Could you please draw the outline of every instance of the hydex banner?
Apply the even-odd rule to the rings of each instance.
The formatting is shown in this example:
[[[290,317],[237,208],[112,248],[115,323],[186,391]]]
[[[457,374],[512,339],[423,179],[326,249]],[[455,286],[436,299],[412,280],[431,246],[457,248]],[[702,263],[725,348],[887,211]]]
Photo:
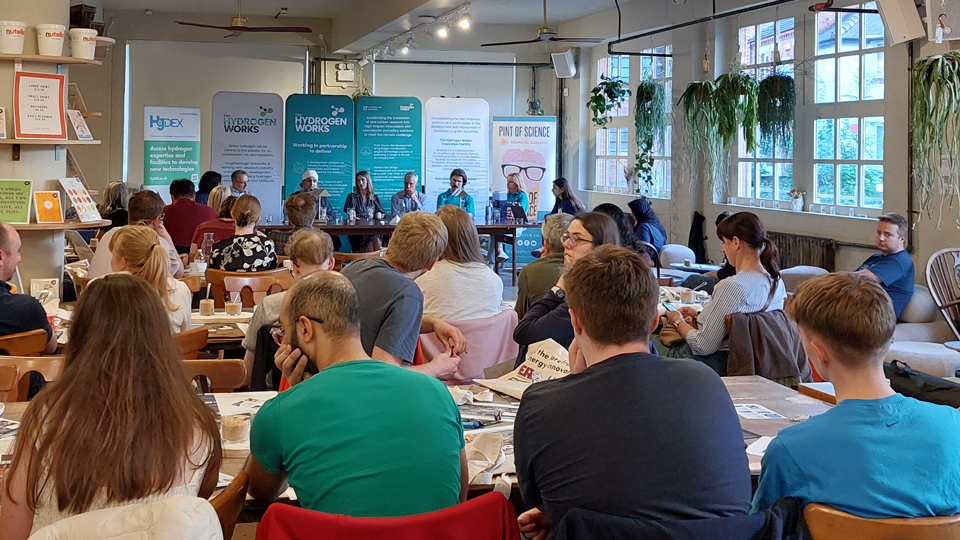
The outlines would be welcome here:
[[[200,108],[151,106],[144,106],[144,185],[149,186],[167,186],[175,179],[186,178],[198,183],[200,172],[200,141],[201,125]]]
[[[425,146],[426,162],[424,175],[428,207],[435,210],[438,195],[449,189],[449,173],[456,168],[464,169],[469,180],[465,188],[475,201],[475,220],[482,223],[490,194],[490,120],[488,103],[482,98],[430,98],[425,105]]]
[[[262,206],[263,216],[261,223],[280,223],[282,219],[282,208],[284,199],[282,165],[283,137],[283,99],[277,94],[261,93],[219,92],[213,97],[211,139],[211,169],[220,173],[226,180],[234,170],[245,170],[248,174],[247,192],[257,196]]]
[[[317,170],[319,178],[319,187],[330,192],[330,203],[337,212],[341,212],[347,195],[353,190],[355,142],[354,103],[350,97],[306,94],[292,94],[286,100],[284,196],[287,196],[300,188],[302,173],[307,170]]]
[[[403,177],[408,172],[415,172],[421,178],[422,158],[422,108],[419,99],[411,97],[371,97],[360,97],[357,103],[356,118],[357,171],[366,170],[371,174],[375,191],[385,208],[389,207],[392,195],[403,189]]]

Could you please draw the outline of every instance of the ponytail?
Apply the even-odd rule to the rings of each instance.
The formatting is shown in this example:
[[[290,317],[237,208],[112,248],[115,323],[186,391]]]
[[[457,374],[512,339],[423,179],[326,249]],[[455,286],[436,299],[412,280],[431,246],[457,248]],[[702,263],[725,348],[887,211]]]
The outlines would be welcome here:
[[[170,288],[168,283],[169,269],[169,258],[167,252],[160,243],[158,234],[154,230],[144,226],[128,226],[119,229],[110,242],[109,249],[113,254],[127,260],[128,265],[127,271],[145,280],[157,291],[162,302],[168,311],[176,311],[180,308],[171,302],[169,296],[174,289]]]
[[[729,240],[736,238],[753,249],[759,250],[760,263],[771,278],[771,287],[768,298],[772,298],[780,281],[780,256],[779,251],[775,243],[767,237],[766,230],[758,216],[749,212],[741,212],[728,216],[717,224],[717,236],[722,240]]]
[[[169,268],[169,258],[165,249],[159,243],[155,243],[151,248],[146,258],[139,267],[131,267],[131,273],[139,276],[149,283],[152,287],[156,289],[168,311],[177,311],[180,307],[171,302],[169,298],[170,293],[176,289],[171,289],[168,284]]]
[[[238,198],[234,204],[232,209],[232,213],[236,226],[242,228],[256,223],[260,219],[262,210],[258,199],[254,195],[246,194]]]
[[[763,247],[760,254],[760,262],[771,278],[771,286],[768,298],[772,298],[777,288],[780,278],[780,256],[779,251],[775,243],[765,236],[762,242]]]

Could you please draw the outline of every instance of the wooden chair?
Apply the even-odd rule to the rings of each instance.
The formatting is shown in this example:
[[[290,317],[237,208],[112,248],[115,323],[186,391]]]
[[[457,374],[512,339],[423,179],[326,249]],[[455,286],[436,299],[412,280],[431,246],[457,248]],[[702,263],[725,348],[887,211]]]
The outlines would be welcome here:
[[[0,365],[0,402],[14,401],[17,399],[19,378],[19,367],[16,365]]]
[[[210,296],[215,302],[215,307],[223,309],[225,300],[225,293],[223,281],[224,277],[247,277],[256,276],[261,277],[270,276],[282,279],[292,279],[292,275],[288,269],[282,267],[274,270],[257,272],[253,273],[249,272],[227,272],[216,269],[208,268],[205,273],[206,280],[210,290]],[[241,293],[242,303],[243,307],[251,308],[255,305],[253,299],[252,294],[245,294]],[[289,276],[285,278],[282,276]]]
[[[208,339],[208,331],[206,327],[200,327],[195,329],[175,334],[174,337],[181,349],[182,358],[187,359],[197,359],[200,350],[206,346]]]
[[[960,514],[951,516],[903,519],[865,519],[819,504],[809,504],[803,509],[804,518],[813,540],[954,540],[960,537]]]
[[[201,291],[202,283],[200,276],[188,276],[179,278],[179,282],[180,281],[187,285],[191,293],[197,293]]]
[[[74,286],[75,293],[78,299],[79,298],[83,290],[87,287],[91,280],[91,278],[87,277],[81,277],[74,275],[72,278]]]
[[[960,339],[960,329],[958,329],[958,317],[960,317],[960,284],[955,276],[955,266],[960,252],[960,248],[950,248],[937,251],[930,258],[927,263],[925,272],[928,286],[931,294],[940,311],[957,338]]]
[[[239,388],[244,384],[246,373],[243,361],[238,359],[205,359],[201,360],[183,360],[184,372],[191,381],[199,377],[204,377],[210,381],[210,388],[203,390],[216,393],[231,392]],[[205,386],[205,381],[201,378],[201,387]]]
[[[46,382],[53,382],[60,376],[64,367],[64,356],[0,356],[0,369],[4,366],[14,366],[18,368],[17,393],[12,397],[11,401],[27,401],[30,381],[29,372],[38,372]]]
[[[381,257],[381,250],[361,253],[348,253],[336,252],[334,253],[335,263],[333,270],[338,272],[341,271],[345,263],[361,260]]]
[[[43,353],[46,348],[48,340],[47,333],[43,328],[31,331],[0,336],[0,354],[4,354],[12,356],[37,356]]]
[[[287,290],[293,285],[293,276],[289,272],[285,275],[277,276],[262,276],[255,274],[247,274],[242,277],[232,276],[225,276],[223,279],[223,288],[229,295],[232,300],[238,297],[243,298],[245,292],[249,291],[251,297],[254,305],[258,305],[268,294]]]
[[[224,539],[228,540],[232,538],[238,517],[244,505],[250,479],[245,471],[241,471],[226,488],[210,500],[210,504],[214,507],[219,519]]]

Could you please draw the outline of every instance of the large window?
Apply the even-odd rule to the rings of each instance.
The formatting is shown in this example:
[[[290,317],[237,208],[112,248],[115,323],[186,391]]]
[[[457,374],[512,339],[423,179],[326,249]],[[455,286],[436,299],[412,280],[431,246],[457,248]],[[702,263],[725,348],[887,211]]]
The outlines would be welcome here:
[[[618,55],[598,60],[598,73],[596,83],[600,83],[600,78],[606,76],[628,85],[630,84],[629,70],[630,66],[630,57],[625,55]],[[624,101],[621,105],[610,112],[609,115],[616,117],[628,116],[630,109],[630,99]]]
[[[673,59],[662,57],[640,57],[641,65],[640,80],[651,80],[663,84],[668,118],[669,123],[665,132],[662,146],[655,143],[652,153],[654,158],[652,176],[652,184],[647,191],[646,196],[658,198],[669,198],[671,190],[671,168],[672,106],[672,95]],[[642,52],[648,54],[673,54],[673,45],[667,45],[643,50]]]
[[[599,190],[616,191],[628,188],[625,172],[628,168],[628,157],[630,150],[630,134],[628,128],[624,127],[614,128],[600,128],[596,130],[596,155],[595,188]]]

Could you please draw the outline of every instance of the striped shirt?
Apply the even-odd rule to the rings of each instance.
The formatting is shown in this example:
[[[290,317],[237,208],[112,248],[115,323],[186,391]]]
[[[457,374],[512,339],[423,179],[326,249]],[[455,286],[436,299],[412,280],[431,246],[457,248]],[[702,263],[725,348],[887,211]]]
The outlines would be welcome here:
[[[686,340],[694,354],[702,356],[729,349],[724,322],[726,316],[735,313],[751,313],[761,311],[767,302],[771,284],[769,276],[765,273],[748,272],[742,271],[716,284],[712,298],[705,306],[697,318],[698,328],[687,333]],[[782,309],[786,294],[782,280],[778,280],[777,287],[767,311]]]

